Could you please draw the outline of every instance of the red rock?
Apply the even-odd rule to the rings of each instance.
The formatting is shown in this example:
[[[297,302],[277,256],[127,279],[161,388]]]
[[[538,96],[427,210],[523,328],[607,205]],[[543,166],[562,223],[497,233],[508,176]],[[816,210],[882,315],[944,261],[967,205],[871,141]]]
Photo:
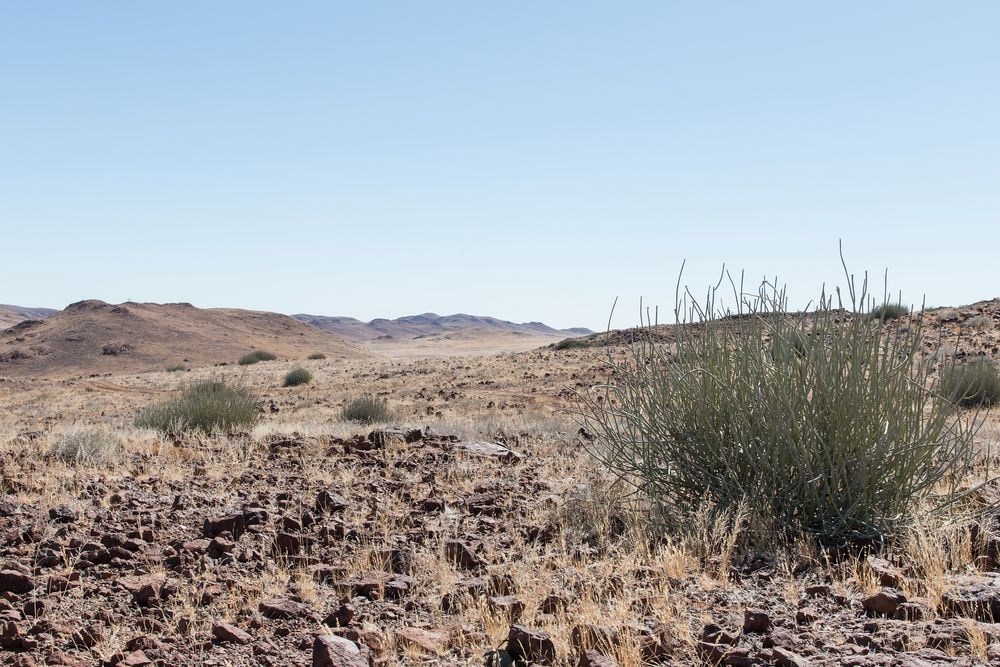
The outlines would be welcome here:
[[[167,575],[157,574],[124,577],[118,580],[119,584],[132,594],[137,603],[146,606],[158,600],[166,600],[173,591],[173,587],[168,585]]]
[[[539,612],[545,614],[555,614],[561,611],[565,611],[568,606],[567,600],[562,596],[555,594],[551,594],[542,600],[538,608]]]
[[[617,661],[592,649],[589,649],[582,652],[578,663],[578,667],[618,667]]]
[[[315,505],[316,512],[327,513],[335,513],[340,512],[346,509],[348,505],[348,501],[342,496],[323,488],[319,493]]]
[[[117,664],[119,667],[142,667],[154,664],[152,660],[149,659],[143,651],[139,650],[126,654]]]
[[[286,620],[300,616],[304,616],[309,612],[306,606],[284,598],[264,600],[259,603],[259,610],[265,618]]]
[[[14,593],[19,595],[28,593],[33,590],[34,586],[33,581],[31,576],[14,570],[2,570],[0,573],[0,592],[5,592]]]
[[[865,563],[867,570],[879,581],[880,585],[890,587],[897,587],[901,586],[903,579],[903,574],[899,569],[889,561],[884,558],[873,556],[868,556]]]
[[[477,569],[481,567],[485,564],[476,554],[472,547],[460,540],[448,540],[445,545],[445,555],[447,560],[454,565],[467,570]]]
[[[207,538],[213,538],[224,532],[229,532],[237,541],[246,529],[246,521],[242,513],[210,519],[205,519],[203,526],[203,535]]]
[[[955,578],[955,585],[944,593],[941,599],[940,606],[942,613],[952,616],[957,616],[992,622],[996,619],[1000,619],[1000,579],[974,575]]]
[[[397,637],[429,654],[437,656],[443,655],[447,650],[448,637],[446,633],[413,627],[407,627],[396,631]]]
[[[337,609],[332,612],[323,620],[323,624],[332,627],[345,627],[349,626],[355,615],[356,611],[354,607],[350,604],[342,604]]]
[[[535,663],[539,665],[554,665],[556,660],[556,651],[554,643],[549,635],[539,630],[516,624],[510,627],[505,649],[514,660],[522,660]]]
[[[743,633],[749,633],[764,634],[770,631],[773,625],[769,615],[764,611],[757,609],[747,609],[744,616]]]
[[[902,592],[897,589],[891,588],[885,588],[880,591],[866,598],[862,601],[862,605],[865,610],[872,614],[891,617],[895,612],[898,606],[907,601]]]
[[[515,596],[498,596],[488,598],[488,604],[491,610],[495,613],[503,614],[506,619],[511,622],[517,622],[521,617],[525,608],[525,603]]]
[[[214,638],[221,642],[226,642],[236,644],[245,645],[252,642],[252,637],[248,633],[233,625],[224,622],[220,622],[213,625],[212,632]]]
[[[313,644],[312,667],[369,667],[370,663],[368,651],[357,644],[345,638],[334,635],[322,635],[316,637]]]
[[[773,648],[773,663],[778,667],[811,667],[813,663],[808,659],[789,650],[778,647]]]

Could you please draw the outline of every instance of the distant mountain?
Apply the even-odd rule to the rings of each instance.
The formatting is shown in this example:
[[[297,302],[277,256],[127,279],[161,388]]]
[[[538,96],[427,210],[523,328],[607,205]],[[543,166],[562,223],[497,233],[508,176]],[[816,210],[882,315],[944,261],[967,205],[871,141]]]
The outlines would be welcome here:
[[[375,319],[367,323],[351,317],[323,316],[304,314],[292,315],[295,319],[336,335],[350,342],[361,343],[384,339],[410,340],[461,333],[472,333],[514,335],[561,339],[577,335],[587,335],[592,333],[589,329],[579,328],[560,330],[548,326],[540,322],[516,323],[492,317],[461,314],[441,316],[431,312],[394,319]]]
[[[0,331],[0,375],[63,377],[96,373],[159,370],[174,364],[197,366],[236,361],[240,356],[255,350],[269,351],[280,357],[303,358],[312,353],[322,353],[333,360],[369,357],[369,353],[326,331],[321,331],[283,314],[223,308],[200,309],[186,303],[159,304],[129,302],[115,306],[96,299],[75,303],[43,320],[27,320]]]
[[[0,330],[14,325],[26,320],[42,320],[58,312],[57,310],[45,308],[31,308],[4,304],[0,304]]]

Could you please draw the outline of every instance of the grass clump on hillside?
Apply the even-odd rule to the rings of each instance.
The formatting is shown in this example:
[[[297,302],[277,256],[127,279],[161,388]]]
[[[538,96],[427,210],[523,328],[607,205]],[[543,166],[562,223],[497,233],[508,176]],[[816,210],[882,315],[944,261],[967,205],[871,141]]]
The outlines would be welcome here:
[[[552,349],[557,351],[573,349],[580,349],[590,347],[591,343],[588,337],[573,337],[561,340],[551,345]]]
[[[283,383],[283,387],[291,387],[309,383],[313,377],[309,371],[300,367],[289,371],[285,376]]]
[[[167,366],[166,371],[169,372],[180,372],[189,370],[186,365],[180,364],[175,365]]]
[[[989,359],[977,359],[963,364],[953,364],[942,370],[939,388],[939,393],[950,401],[964,407],[994,406],[1000,404],[1000,369]]]
[[[317,353],[319,352],[308,355],[307,360],[323,360],[328,357],[323,353]]]
[[[732,282],[737,318],[718,306],[714,289],[700,305],[690,297],[678,297],[675,355],[651,336],[641,337],[624,360],[609,355],[610,383],[581,395],[578,411],[586,428],[597,436],[588,448],[605,467],[632,488],[655,526],[673,528],[708,505],[722,516],[744,513],[759,539],[813,535],[825,543],[888,537],[910,520],[921,503],[933,495],[943,503],[955,498],[960,480],[971,470],[977,454],[972,440],[979,423],[956,414],[953,405],[933,391],[928,366],[920,361],[921,323],[894,332],[872,323],[865,293],[849,276],[850,307],[859,317],[840,318],[831,299],[823,296],[813,312],[790,316],[783,291],[766,283],[750,298]]]
[[[345,421],[351,421],[369,424],[389,421],[390,417],[387,401],[371,395],[355,398],[342,408],[341,419]]]
[[[869,319],[881,321],[885,321],[902,318],[910,314],[910,309],[901,304],[886,303],[870,310],[866,315]]]
[[[247,388],[229,385],[221,381],[211,380],[197,383],[183,390],[180,396],[152,406],[141,412],[134,423],[141,428],[152,428],[166,433],[178,431],[229,432],[248,429],[255,424],[259,416],[256,396]]]
[[[261,361],[268,361],[275,360],[276,356],[269,352],[259,350],[247,354],[239,358],[238,363],[240,365],[250,365],[255,364]]]

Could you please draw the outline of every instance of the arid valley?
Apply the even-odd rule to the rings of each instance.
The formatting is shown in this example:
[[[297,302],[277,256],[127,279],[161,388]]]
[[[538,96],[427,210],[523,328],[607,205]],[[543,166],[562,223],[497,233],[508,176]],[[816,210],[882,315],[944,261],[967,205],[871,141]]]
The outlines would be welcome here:
[[[561,332],[520,333],[463,324],[429,339],[360,335],[349,341],[285,316],[239,311],[204,311],[188,305],[82,303],[0,333],[0,665],[174,665],[552,665],[589,667],[654,665],[829,665],[925,667],[1000,664],[1000,541],[995,510],[962,521],[930,520],[887,548],[837,556],[805,540],[768,549],[742,547],[739,526],[706,514],[680,531],[654,540],[633,517],[620,488],[588,452],[594,438],[572,413],[577,394],[609,381],[608,359],[627,354],[629,332],[583,336],[569,345]],[[256,398],[257,422],[247,430],[166,432],[135,426],[137,415],[203,380],[245,386]],[[925,313],[927,336],[960,354],[998,358],[1000,300]],[[368,426],[342,418],[344,406],[361,395],[385,400],[389,420]],[[992,414],[978,433],[980,448],[998,447],[1000,421]],[[993,481],[975,491],[975,503],[994,508],[1000,487]],[[282,378],[296,366],[309,370],[311,382],[284,388]],[[240,365],[237,356],[265,348],[278,358]]]

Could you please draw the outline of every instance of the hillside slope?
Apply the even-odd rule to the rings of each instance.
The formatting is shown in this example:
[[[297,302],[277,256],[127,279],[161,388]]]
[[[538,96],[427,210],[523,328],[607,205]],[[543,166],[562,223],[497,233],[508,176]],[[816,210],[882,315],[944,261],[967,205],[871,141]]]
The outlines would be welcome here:
[[[43,320],[59,311],[46,308],[31,308],[6,304],[0,304],[0,329],[4,329],[19,323],[25,320]]]
[[[30,320],[0,331],[0,376],[67,376],[116,372],[137,372],[162,368],[171,364],[204,365],[234,361],[245,353],[256,349],[269,351],[281,357],[302,357],[318,352],[332,359],[361,358],[370,354],[334,335],[280,314],[234,309],[200,309],[188,304],[129,303],[117,305],[92,300],[75,303],[44,320]]]

